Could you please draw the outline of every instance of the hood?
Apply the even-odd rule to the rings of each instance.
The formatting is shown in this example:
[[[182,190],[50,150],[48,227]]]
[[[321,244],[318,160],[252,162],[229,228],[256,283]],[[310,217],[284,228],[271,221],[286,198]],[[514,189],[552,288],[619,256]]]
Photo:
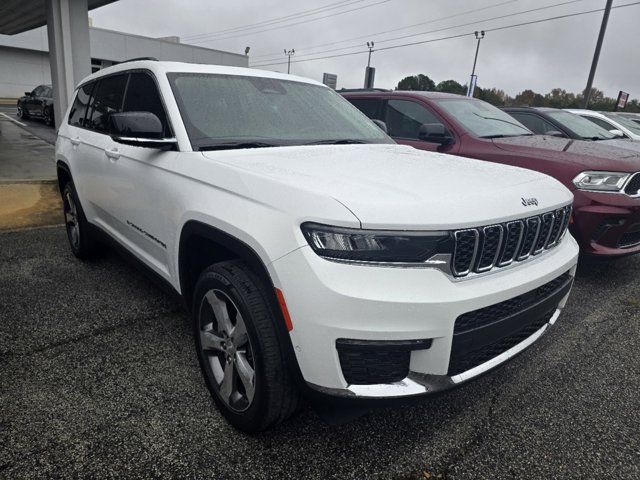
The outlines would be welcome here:
[[[613,171],[632,172],[640,171],[640,153],[601,142],[568,139],[542,135],[526,136],[499,138],[493,140],[494,144],[500,149],[517,153],[523,153],[533,157],[532,153],[539,157],[564,162],[572,162],[586,169]]]
[[[640,141],[636,141],[627,139],[617,138],[612,139],[597,141],[601,144],[634,151],[640,153]]]
[[[331,197],[345,206],[358,218],[364,228],[427,229],[448,229],[482,225],[524,217],[569,203],[572,199],[571,193],[558,181],[541,173],[504,165],[420,150],[395,144],[370,144],[366,145],[337,145],[284,147],[202,152],[208,158],[245,171],[245,176],[257,176],[274,183],[272,189],[281,187],[282,195],[287,195],[286,187]],[[308,212],[308,219],[313,220],[313,212]]]

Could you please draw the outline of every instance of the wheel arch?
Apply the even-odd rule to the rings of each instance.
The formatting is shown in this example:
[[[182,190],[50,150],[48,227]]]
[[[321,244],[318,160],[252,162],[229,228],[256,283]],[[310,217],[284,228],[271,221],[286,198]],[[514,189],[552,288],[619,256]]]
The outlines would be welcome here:
[[[73,180],[70,167],[62,160],[58,160],[56,163],[56,171],[57,175],[58,187],[61,194],[63,189],[68,182]]]
[[[276,293],[275,287],[267,267],[257,252],[245,242],[232,235],[219,229],[196,220],[189,220],[184,225],[180,234],[178,256],[178,269],[180,289],[185,306],[191,312],[193,300],[192,296],[195,284],[202,270],[216,261],[222,261],[230,259],[239,259],[245,262],[259,278],[266,282],[267,290],[267,299],[274,313],[274,326],[284,354],[294,379],[300,388],[306,386],[296,358],[292,343]],[[203,261],[193,260],[196,253],[205,253]],[[218,249],[216,253],[210,254],[197,249]],[[215,259],[212,263],[209,259]]]

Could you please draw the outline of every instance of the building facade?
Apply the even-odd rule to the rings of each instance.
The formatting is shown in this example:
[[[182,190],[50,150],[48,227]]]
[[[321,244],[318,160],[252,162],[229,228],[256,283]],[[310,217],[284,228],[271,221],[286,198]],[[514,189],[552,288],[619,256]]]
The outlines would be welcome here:
[[[90,42],[91,68],[92,72],[125,60],[138,57],[154,57],[160,60],[247,67],[249,58],[245,55],[195,46],[180,43],[179,37],[153,38],[90,27],[89,32]],[[15,35],[0,35],[0,98],[18,98],[38,85],[51,83],[51,71],[49,59],[48,34],[45,26]]]

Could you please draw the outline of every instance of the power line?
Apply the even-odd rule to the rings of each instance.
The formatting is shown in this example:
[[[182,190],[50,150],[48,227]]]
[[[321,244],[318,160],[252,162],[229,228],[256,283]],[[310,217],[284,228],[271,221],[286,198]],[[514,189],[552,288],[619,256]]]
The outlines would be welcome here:
[[[357,7],[351,9],[333,13],[323,16],[305,20],[299,22],[282,25],[255,31],[247,33],[243,33],[238,35],[232,35],[220,37],[209,40],[199,40],[189,42],[196,44],[210,41],[214,42],[226,39],[249,36],[270,31],[289,27],[324,19],[368,8],[392,1],[393,0],[381,0],[374,3]]]
[[[469,10],[427,21],[388,30],[355,37],[352,37],[338,41],[330,42],[303,47],[301,48],[305,50],[315,49],[321,47],[335,45],[354,40],[365,39],[375,35],[380,35],[408,29],[416,27],[466,15],[471,13],[475,13],[493,8],[520,1],[521,0],[508,0],[502,2],[471,10]],[[276,53],[269,53],[252,56],[252,59],[267,57],[272,57],[276,55]],[[320,51],[313,54],[321,53]]]
[[[493,28],[484,28],[485,32],[491,32],[498,31],[551,21],[585,15],[604,11],[604,8],[596,9],[551,17]],[[376,51],[392,50],[393,49],[430,43],[474,35],[474,32],[467,32],[465,33],[432,39],[413,42],[389,46],[380,48],[376,48]],[[361,51],[318,57],[293,61],[292,63],[306,62],[310,61],[356,55],[358,54],[367,53],[367,50],[361,50]],[[613,6],[611,10],[616,9],[640,5],[640,1]],[[282,62],[256,65],[252,67],[262,67],[282,64]]]
[[[538,7],[508,14],[488,18],[481,20],[477,20],[453,26],[444,27],[433,30],[404,35],[381,40],[376,40],[380,43],[385,43],[428,34],[437,33],[453,29],[477,24],[481,22],[485,22],[503,19],[521,15],[534,12],[567,5],[584,1],[586,0],[567,0],[567,1],[560,3]],[[303,54],[298,57],[303,57],[338,51],[347,50],[360,47],[360,44],[359,44],[329,49],[307,54]],[[269,61],[277,59],[277,57],[274,58],[264,59],[261,62]]]
[[[342,0],[337,2],[336,2],[312,9],[298,12],[284,16],[258,22],[216,31],[204,33],[188,35],[182,37],[186,39],[190,39],[204,37],[211,35],[213,36],[242,30],[258,28],[271,24],[278,23],[289,20],[293,18],[299,18],[338,8],[342,8],[351,4],[360,3],[367,0]]]

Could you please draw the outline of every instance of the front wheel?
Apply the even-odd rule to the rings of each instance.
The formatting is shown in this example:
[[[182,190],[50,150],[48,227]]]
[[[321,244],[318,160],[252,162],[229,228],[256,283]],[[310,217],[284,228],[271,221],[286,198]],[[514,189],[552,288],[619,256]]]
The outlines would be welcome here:
[[[207,385],[217,406],[225,418],[235,427],[246,432],[257,432],[278,424],[290,416],[296,409],[298,402],[298,393],[293,383],[275,330],[274,315],[268,300],[266,286],[242,261],[226,261],[211,266],[201,274],[195,289],[193,309],[193,326],[196,348],[201,368]]]
[[[29,117],[28,113],[26,112],[22,106],[18,106],[17,109],[17,116],[22,119],[28,119]]]

